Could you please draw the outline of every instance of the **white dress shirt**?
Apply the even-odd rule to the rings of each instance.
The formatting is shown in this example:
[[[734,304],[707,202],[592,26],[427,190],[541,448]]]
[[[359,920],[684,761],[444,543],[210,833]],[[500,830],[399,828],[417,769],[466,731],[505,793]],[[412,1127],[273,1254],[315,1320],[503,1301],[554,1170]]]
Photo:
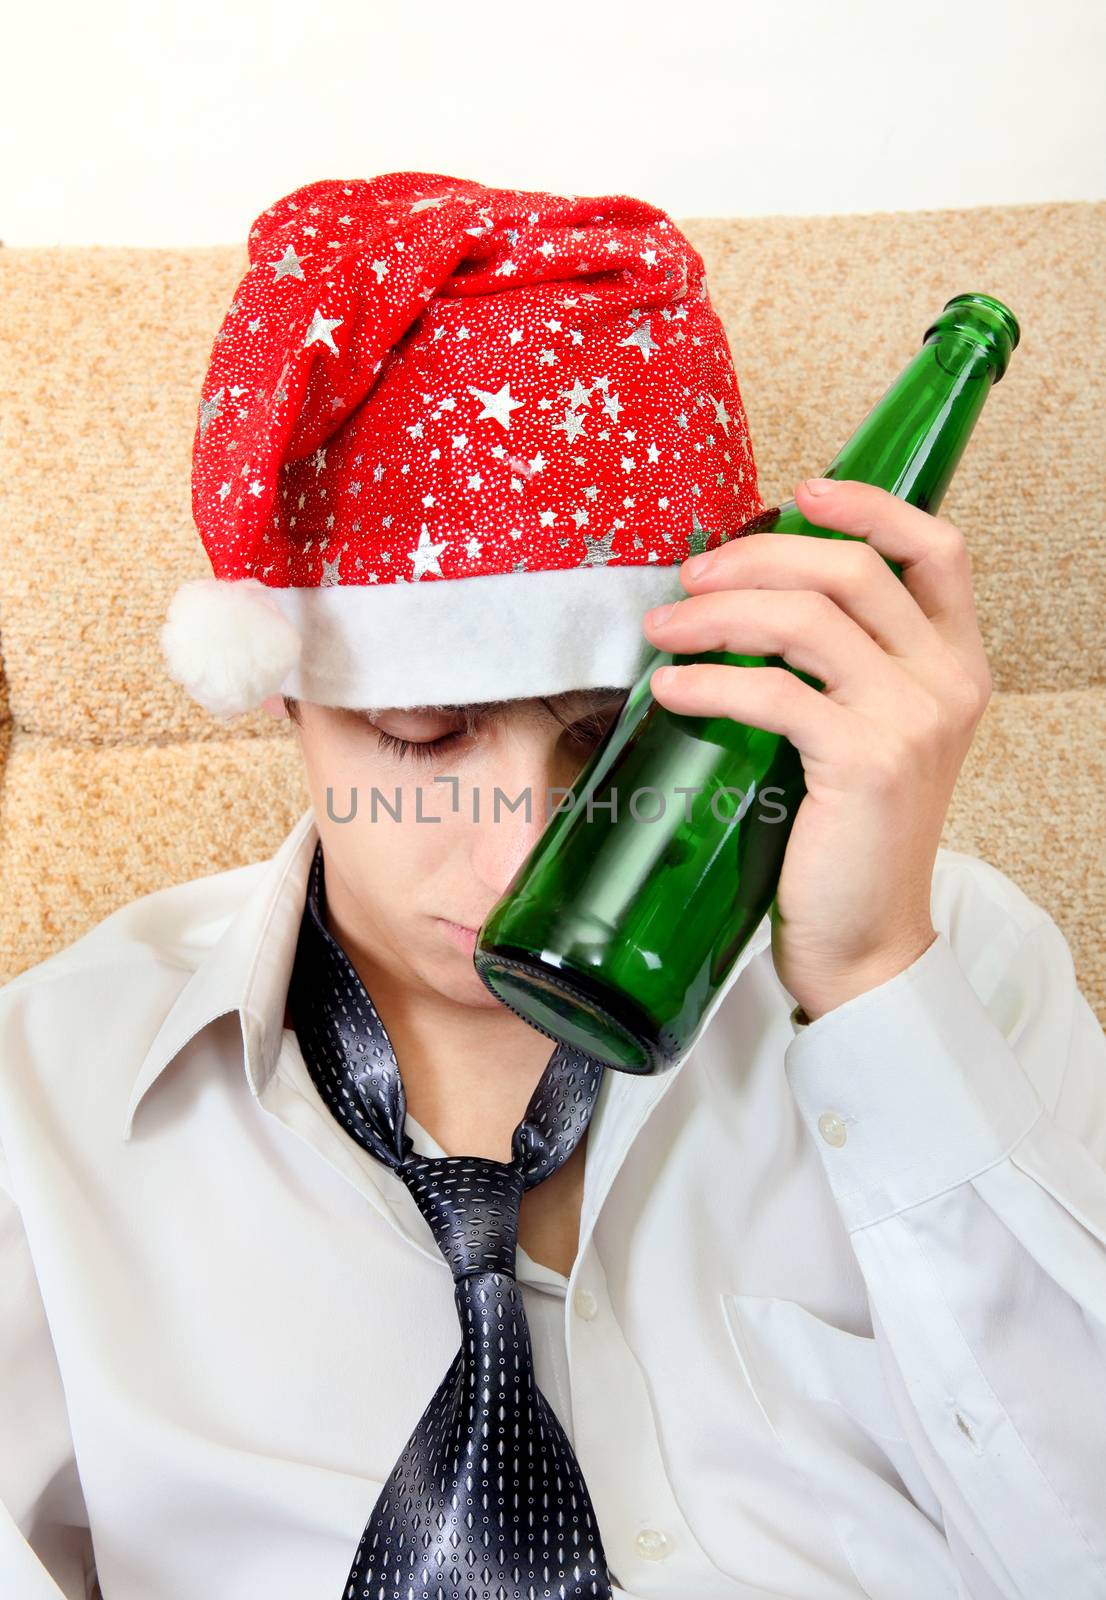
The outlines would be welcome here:
[[[517,1251],[539,1383],[574,1444],[622,1600],[942,1600],[1102,1600],[1106,1580],[1106,1038],[1075,984],[1068,947],[1052,919],[992,866],[942,849],[933,878],[934,944],[904,972],[802,1027],[772,965],[768,918],[744,951],[698,1042],[672,1071],[647,1079],[606,1071],[587,1140],[579,1251],[568,1279]],[[283,1012],[317,830],[308,808],[273,858],[145,895],[0,989],[0,1588],[4,1600],[103,1595],[105,1600],[339,1600],[372,1503],[460,1344],[449,1270],[404,1183],[345,1134],[317,1094]],[[443,1153],[409,1117],[416,1151]]]

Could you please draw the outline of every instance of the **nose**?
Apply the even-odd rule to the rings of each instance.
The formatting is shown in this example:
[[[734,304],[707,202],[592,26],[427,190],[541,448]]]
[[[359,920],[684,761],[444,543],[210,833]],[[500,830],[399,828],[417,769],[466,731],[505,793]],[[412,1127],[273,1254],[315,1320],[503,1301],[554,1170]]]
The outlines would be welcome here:
[[[471,859],[473,871],[489,894],[499,899],[535,845],[584,764],[585,755],[566,751],[558,730],[546,729],[512,733],[497,744],[496,754],[479,785],[479,822],[472,827]]]

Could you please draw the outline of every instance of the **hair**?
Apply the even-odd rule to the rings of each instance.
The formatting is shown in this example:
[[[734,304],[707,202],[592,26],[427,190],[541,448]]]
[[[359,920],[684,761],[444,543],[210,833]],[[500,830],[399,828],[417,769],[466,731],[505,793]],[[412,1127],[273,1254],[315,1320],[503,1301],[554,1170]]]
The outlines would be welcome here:
[[[463,705],[426,706],[411,709],[460,711],[464,713],[470,728],[481,714],[510,705],[512,701],[480,702]],[[619,695],[625,696],[629,690],[612,686],[576,691],[564,691],[565,695],[575,693],[594,703],[594,707],[587,715],[596,716],[603,702],[612,700]],[[564,696],[535,697],[565,729],[582,719],[569,719],[553,701]],[[282,698],[288,717],[302,727],[302,719],[298,699],[284,694]]]

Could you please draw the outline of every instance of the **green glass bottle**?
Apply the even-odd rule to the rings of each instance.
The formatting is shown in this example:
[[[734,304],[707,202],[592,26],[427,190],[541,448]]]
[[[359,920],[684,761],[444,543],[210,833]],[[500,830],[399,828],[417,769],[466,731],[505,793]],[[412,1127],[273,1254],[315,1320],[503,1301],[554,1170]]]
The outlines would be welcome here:
[[[479,931],[472,959],[482,980],[501,1001],[541,1031],[630,1073],[647,1074],[667,1069],[692,1046],[746,943],[773,903],[792,822],[805,791],[801,758],[787,738],[720,718],[680,716],[657,703],[649,689],[651,674],[660,664],[695,661],[784,666],[821,691],[823,684],[778,658],[719,653],[679,656],[656,650],[633,686],[617,719]],[[927,330],[921,348],[823,474],[873,483],[923,509],[936,512],[993,383],[1001,378],[1019,338],[1018,322],[1003,304],[984,294],[962,294],[952,298]],[[760,515],[733,536],[764,530],[835,539],[852,537],[809,524],[791,500]]]

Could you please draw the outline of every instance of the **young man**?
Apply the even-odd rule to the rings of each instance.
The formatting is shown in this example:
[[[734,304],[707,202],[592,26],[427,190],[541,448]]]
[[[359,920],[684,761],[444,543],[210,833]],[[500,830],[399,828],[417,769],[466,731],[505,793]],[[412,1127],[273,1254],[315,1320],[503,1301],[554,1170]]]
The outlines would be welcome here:
[[[991,866],[937,846],[951,791],[990,690],[962,536],[951,526],[863,483],[799,484],[800,508],[856,543],[731,535],[761,507],[740,394],[698,257],[662,212],[626,197],[563,197],[412,173],[305,186],[256,219],[245,276],[213,348],[195,441],[195,515],[216,575],[177,594],[163,638],[173,673],[212,711],[291,711],[312,802],[273,858],[142,897],[1,990],[0,1592],[18,1597],[549,1600],[554,1596],[915,1600],[1100,1595],[1106,1577],[1106,1499],[1099,1462],[1106,1418],[1106,1039],[1075,984],[1067,945],[1052,919]],[[699,1041],[669,1073],[637,1080],[555,1045],[492,998],[471,965],[474,933],[546,825],[540,798],[570,785],[653,648],[778,655],[826,684],[818,694],[783,669],[686,665],[651,685],[665,706],[783,731],[802,752],[808,790],[791,828],[778,895]],[[536,802],[492,816],[494,791]]]

